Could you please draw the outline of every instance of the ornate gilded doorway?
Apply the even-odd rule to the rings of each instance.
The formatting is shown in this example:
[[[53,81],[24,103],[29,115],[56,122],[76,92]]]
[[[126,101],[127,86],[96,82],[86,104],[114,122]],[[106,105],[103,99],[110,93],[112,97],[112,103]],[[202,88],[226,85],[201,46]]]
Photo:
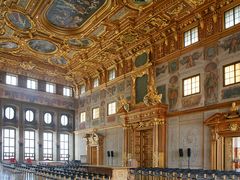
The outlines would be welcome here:
[[[223,170],[240,170],[240,115],[235,103],[233,103],[229,113],[217,113],[205,120],[204,124],[210,127],[211,133],[211,167],[212,169]]]
[[[134,70],[131,75],[132,81],[132,89],[131,100],[130,102],[122,96],[119,103],[120,107],[118,113],[122,120],[124,132],[123,162],[124,167],[125,166],[158,167],[166,167],[166,119],[167,105],[162,104],[161,101],[162,96],[158,94],[155,87],[154,68],[152,67],[150,50],[146,50],[135,55],[137,56],[133,58]],[[132,162],[136,162],[134,166]]]

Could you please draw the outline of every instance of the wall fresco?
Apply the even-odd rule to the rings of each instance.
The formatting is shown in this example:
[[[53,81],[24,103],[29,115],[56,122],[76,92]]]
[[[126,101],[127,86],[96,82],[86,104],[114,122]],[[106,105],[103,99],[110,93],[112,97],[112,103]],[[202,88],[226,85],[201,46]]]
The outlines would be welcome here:
[[[50,106],[68,109],[72,110],[76,108],[75,107],[74,100],[72,99],[67,100],[66,98],[61,99],[58,97],[47,96],[43,96],[41,93],[37,94],[35,93],[31,93],[23,91],[20,92],[18,89],[14,89],[10,90],[6,89],[5,88],[0,86],[0,97],[3,98],[18,100],[20,101],[33,103]]]
[[[218,98],[218,77],[217,64],[213,62],[210,63],[206,65],[204,70],[205,70],[204,90],[205,96],[205,103],[206,105],[214,103],[216,103]]]
[[[213,45],[213,46],[208,47],[204,49],[205,60],[211,61],[212,60],[218,55],[218,46],[217,45]]]
[[[176,59],[171,61],[168,63],[168,71],[170,74],[174,73],[179,70],[179,61],[180,60]]]
[[[190,68],[196,65],[196,61],[200,60],[201,57],[203,53],[198,51],[196,52],[195,52],[189,55],[183,56],[180,60],[180,64],[186,68]]]
[[[156,77],[158,78],[161,74],[165,74],[166,70],[168,66],[167,65],[163,65],[159,67],[156,67]]]
[[[234,98],[238,97],[239,99],[240,95],[240,86],[236,86],[232,87],[225,89],[222,90],[222,99]]]
[[[193,95],[195,96],[191,96],[182,98],[182,107],[186,108],[190,107],[188,108],[195,106],[199,105],[199,104],[201,100],[202,95]]]
[[[178,99],[179,93],[178,80],[179,82],[178,76],[172,76],[169,81],[168,90],[168,96],[169,110],[172,111],[176,106]]]
[[[237,33],[222,39],[219,44],[220,48],[221,51],[225,51],[223,52],[225,55],[229,54],[233,54],[239,51],[240,51],[240,33]]]

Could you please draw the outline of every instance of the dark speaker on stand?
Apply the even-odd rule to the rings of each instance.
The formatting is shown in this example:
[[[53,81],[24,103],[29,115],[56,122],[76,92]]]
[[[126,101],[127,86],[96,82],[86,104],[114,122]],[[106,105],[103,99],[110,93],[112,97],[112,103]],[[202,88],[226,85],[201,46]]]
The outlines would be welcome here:
[[[188,168],[190,168],[190,162],[191,152],[191,148],[187,148],[187,152],[188,160]]]
[[[187,151],[187,156],[190,157],[191,157],[191,148],[188,148]]]
[[[111,151],[107,151],[107,155],[108,159],[107,157],[108,161],[108,166],[109,164],[110,152]]]
[[[111,153],[111,165],[113,165],[113,163],[114,151],[109,152]]]
[[[183,149],[181,147],[179,150],[179,157],[183,157]]]

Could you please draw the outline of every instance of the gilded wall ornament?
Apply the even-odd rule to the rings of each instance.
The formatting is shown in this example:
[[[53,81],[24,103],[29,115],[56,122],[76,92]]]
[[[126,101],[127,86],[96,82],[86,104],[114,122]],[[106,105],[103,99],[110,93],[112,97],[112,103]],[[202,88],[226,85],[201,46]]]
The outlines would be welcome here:
[[[229,125],[230,130],[234,132],[238,130],[239,128],[238,124],[234,123]]]
[[[149,86],[148,88],[148,92],[145,96],[143,100],[144,104],[148,106],[153,105],[155,105],[161,103],[162,95],[163,94],[160,94],[158,95],[155,87]]]

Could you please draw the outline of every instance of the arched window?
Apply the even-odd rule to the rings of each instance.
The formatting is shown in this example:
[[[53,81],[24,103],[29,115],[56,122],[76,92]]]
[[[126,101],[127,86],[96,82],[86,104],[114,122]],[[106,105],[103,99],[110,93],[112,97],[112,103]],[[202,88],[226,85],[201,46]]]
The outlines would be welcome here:
[[[34,119],[34,112],[31,110],[27,110],[25,113],[25,118],[28,122],[32,122]]]
[[[6,107],[5,110],[5,118],[10,119],[8,120],[12,120],[15,116],[15,110],[11,107]]]
[[[44,116],[44,122],[47,124],[51,124],[52,122],[52,115],[49,113],[45,113]]]
[[[68,116],[66,115],[61,115],[61,124],[62,126],[66,126],[68,123]]]

